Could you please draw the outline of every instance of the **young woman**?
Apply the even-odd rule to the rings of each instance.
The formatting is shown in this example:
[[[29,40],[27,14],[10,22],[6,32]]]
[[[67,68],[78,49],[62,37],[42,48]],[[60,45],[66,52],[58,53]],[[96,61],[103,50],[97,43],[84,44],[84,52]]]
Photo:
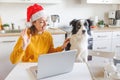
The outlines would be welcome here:
[[[45,30],[46,24],[46,17],[44,13],[43,7],[37,4],[35,4],[33,5],[28,7],[27,10],[27,21],[31,23],[31,26],[22,31],[21,35],[18,40],[10,56],[10,59],[13,64],[15,64],[21,61],[24,62],[37,62],[38,60],[39,55],[55,52],[61,51],[64,50],[64,49],[69,42],[69,39],[66,39],[63,44],[63,45],[60,46],[56,48],[54,48],[52,35],[47,31]]]

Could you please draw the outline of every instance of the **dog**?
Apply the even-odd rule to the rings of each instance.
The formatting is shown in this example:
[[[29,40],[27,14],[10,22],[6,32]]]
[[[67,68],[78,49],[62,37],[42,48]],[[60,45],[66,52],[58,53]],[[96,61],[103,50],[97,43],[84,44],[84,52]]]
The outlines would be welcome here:
[[[80,20],[74,19],[70,22],[70,24],[72,27],[72,29],[70,39],[70,43],[68,43],[67,48],[66,46],[65,50],[70,50],[77,49],[78,51],[77,55],[76,56],[76,62],[87,62],[88,60],[88,37],[91,36],[91,30],[90,26],[92,25],[92,21],[89,19],[84,20],[78,19]]]

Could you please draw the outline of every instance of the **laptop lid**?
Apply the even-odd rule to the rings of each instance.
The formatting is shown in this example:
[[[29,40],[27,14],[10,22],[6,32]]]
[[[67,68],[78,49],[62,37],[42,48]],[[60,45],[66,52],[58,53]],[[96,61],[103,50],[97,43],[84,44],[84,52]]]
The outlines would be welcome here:
[[[47,54],[39,56],[38,63],[38,67],[37,71],[38,71],[37,75],[37,79],[47,78],[48,77],[57,75],[65,73],[72,71],[74,62],[75,62],[75,58],[76,56],[77,50],[70,50],[68,51],[59,52],[48,54]]]

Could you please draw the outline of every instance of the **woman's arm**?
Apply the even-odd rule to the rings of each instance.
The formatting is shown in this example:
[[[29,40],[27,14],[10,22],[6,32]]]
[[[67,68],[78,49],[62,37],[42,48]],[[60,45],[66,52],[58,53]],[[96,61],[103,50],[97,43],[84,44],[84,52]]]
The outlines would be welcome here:
[[[51,35],[51,38],[48,40],[50,40],[50,44],[49,53],[56,52],[63,51],[64,49],[70,41],[70,39],[69,38],[65,40],[62,46],[57,46],[59,47],[54,48],[53,39]]]
[[[25,52],[23,49],[23,42],[22,37],[20,37],[15,45],[13,50],[10,56],[10,59],[13,64],[15,64],[19,62],[19,60],[20,62]]]
[[[28,29],[27,28],[25,29],[21,32],[21,35],[16,44],[10,56],[10,59],[13,64],[18,63],[20,61],[21,61],[22,58],[25,53],[25,51],[27,47],[30,42],[31,38],[31,34],[29,37],[27,33]]]

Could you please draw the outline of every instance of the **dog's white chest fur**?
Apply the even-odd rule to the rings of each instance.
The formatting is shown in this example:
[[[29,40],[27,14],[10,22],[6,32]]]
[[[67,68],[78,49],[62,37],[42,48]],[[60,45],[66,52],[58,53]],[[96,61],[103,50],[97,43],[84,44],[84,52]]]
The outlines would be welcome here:
[[[68,50],[77,49],[78,51],[77,55],[76,56],[76,61],[81,62],[87,62],[88,58],[88,34],[91,35],[90,32],[91,28],[90,30],[90,25],[91,27],[92,23],[89,19],[84,19],[86,20],[81,19],[77,20],[78,19],[73,19],[70,23],[70,24],[72,27],[72,31],[71,32],[72,34],[70,38],[70,43],[67,45],[66,50]]]
[[[71,46],[70,49],[72,50],[73,49],[77,49],[78,51],[76,58],[76,61],[79,62],[87,62],[88,50],[88,34],[86,33],[82,34],[82,31],[80,30],[76,33],[78,34],[71,35],[70,42]]]

